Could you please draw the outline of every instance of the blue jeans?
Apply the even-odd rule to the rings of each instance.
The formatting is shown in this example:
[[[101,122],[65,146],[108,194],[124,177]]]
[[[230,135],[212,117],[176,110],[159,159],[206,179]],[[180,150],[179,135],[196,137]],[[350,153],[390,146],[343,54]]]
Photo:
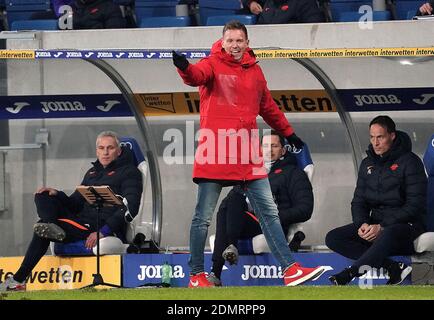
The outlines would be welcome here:
[[[272,253],[279,263],[283,270],[295,262],[292,256],[285,236],[280,223],[277,207],[273,199],[268,179],[265,178],[246,182],[245,192],[259,220],[260,225],[269,247]],[[198,194],[197,203],[190,230],[190,252],[189,265],[191,274],[196,274],[204,271],[204,252],[207,236],[208,229],[222,188],[220,184],[212,182],[203,182],[198,184]]]

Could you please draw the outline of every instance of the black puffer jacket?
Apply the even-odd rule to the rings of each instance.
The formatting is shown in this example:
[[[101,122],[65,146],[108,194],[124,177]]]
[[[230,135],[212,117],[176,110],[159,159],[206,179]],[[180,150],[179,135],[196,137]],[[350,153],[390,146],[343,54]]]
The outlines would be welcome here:
[[[276,162],[272,167],[268,176],[273,195],[278,208],[280,220],[285,234],[287,234],[291,224],[304,222],[310,219],[313,211],[314,201],[312,186],[305,172],[297,167],[295,158],[290,155],[281,160]]]
[[[76,0],[72,3],[73,15],[73,29],[106,29],[125,28],[126,24],[126,20],[123,17],[119,6],[114,4],[112,0]]]
[[[427,180],[422,162],[418,156],[411,152],[412,147],[410,137],[405,133],[397,130],[395,139],[390,150],[381,157],[375,154],[371,144],[367,153],[368,157],[363,160],[359,169],[357,184],[352,202],[352,215],[354,224],[359,228],[363,223],[374,224],[379,224],[384,227],[400,223],[408,223],[413,225],[415,238],[425,230]]]
[[[290,154],[283,159],[276,161],[271,168],[268,176],[273,196],[278,207],[280,222],[286,235],[291,224],[308,221],[313,213],[314,200],[312,186],[305,172],[297,167],[295,157]],[[231,191],[225,200],[231,197],[235,197],[245,193],[240,186],[236,186]],[[247,203],[244,209],[247,210]],[[233,212],[232,214],[241,214]]]
[[[326,22],[323,14],[319,8],[316,0],[254,0],[262,6],[263,11],[259,14],[257,24],[276,24],[299,23],[309,23]],[[248,8],[252,0],[244,0],[244,6]]]
[[[98,160],[93,163],[93,168],[89,169],[82,180],[81,185],[94,186],[109,185],[113,192],[127,199],[130,213],[133,217],[137,215],[139,209],[142,190],[142,177],[140,172],[134,164],[132,154],[130,149],[122,147],[122,154],[104,169]],[[96,231],[96,210],[89,205],[77,190],[73,194],[68,197],[65,193],[59,191],[58,195],[62,201],[73,212],[78,212],[81,221],[87,222],[91,226],[91,230]],[[100,228],[106,224],[115,235],[124,240],[126,228],[125,217],[125,209],[121,207],[104,207],[101,211],[101,215]]]

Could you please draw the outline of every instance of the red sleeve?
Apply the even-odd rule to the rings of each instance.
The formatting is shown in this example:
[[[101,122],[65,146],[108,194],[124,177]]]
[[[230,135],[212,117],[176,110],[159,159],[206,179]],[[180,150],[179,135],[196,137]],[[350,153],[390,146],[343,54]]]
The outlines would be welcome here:
[[[205,58],[195,64],[189,64],[186,70],[182,71],[178,68],[177,70],[183,80],[185,84],[192,86],[197,86],[206,85],[213,77],[213,70],[209,58]]]
[[[289,123],[284,114],[279,108],[273,99],[270,92],[265,83],[264,87],[263,94],[260,105],[260,111],[259,113],[263,118],[268,125],[279,132],[284,136],[287,137],[293,134],[294,132],[293,128]]]

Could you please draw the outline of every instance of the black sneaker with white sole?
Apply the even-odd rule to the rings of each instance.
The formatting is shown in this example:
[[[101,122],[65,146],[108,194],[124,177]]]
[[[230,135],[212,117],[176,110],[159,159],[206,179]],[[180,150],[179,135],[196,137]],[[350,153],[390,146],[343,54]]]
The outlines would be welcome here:
[[[36,223],[33,228],[35,234],[40,237],[43,238],[58,242],[62,242],[65,239],[66,235],[65,231],[60,227],[57,225],[53,223]]]
[[[400,262],[393,262],[387,269],[389,277],[389,279],[387,283],[387,285],[398,285],[402,283],[405,279],[411,272],[412,271],[412,267]]]

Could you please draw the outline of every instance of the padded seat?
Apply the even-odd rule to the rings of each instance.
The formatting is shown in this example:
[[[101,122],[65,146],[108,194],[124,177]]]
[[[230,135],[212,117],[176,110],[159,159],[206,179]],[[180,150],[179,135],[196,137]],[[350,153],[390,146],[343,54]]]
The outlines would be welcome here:
[[[58,20],[56,19],[49,19],[45,20],[17,20],[12,22],[10,29],[11,31],[30,30],[59,30],[58,25]]]
[[[227,15],[211,16],[207,18],[206,25],[209,26],[222,26],[226,24],[228,22],[232,20],[237,20],[246,25],[253,25],[255,24],[257,19],[255,15],[242,15],[238,14],[236,15]]]
[[[428,232],[424,233],[417,238],[414,242],[415,251],[418,253],[429,251],[434,251],[434,133],[429,140],[427,146],[423,159],[424,164],[426,173],[428,177],[427,200],[427,218],[426,223]]]
[[[362,17],[366,14],[364,13],[360,13],[357,11],[354,11],[350,12],[341,12],[337,21],[340,22],[355,22],[359,21],[361,17]],[[389,11],[373,11],[373,15],[372,17],[373,21],[387,21],[392,19],[391,14]]]
[[[139,25],[139,28],[149,28],[170,27],[183,27],[190,26],[191,24],[191,20],[189,16],[178,16],[174,17],[154,17],[142,18]]]
[[[242,13],[241,2],[238,0],[199,0],[199,9],[200,21],[201,25],[208,25],[208,17],[221,16],[236,15]]]
[[[395,0],[394,3],[396,15],[396,19],[401,20],[411,20],[413,17],[417,12],[420,6],[425,3],[429,1],[427,0]]]

